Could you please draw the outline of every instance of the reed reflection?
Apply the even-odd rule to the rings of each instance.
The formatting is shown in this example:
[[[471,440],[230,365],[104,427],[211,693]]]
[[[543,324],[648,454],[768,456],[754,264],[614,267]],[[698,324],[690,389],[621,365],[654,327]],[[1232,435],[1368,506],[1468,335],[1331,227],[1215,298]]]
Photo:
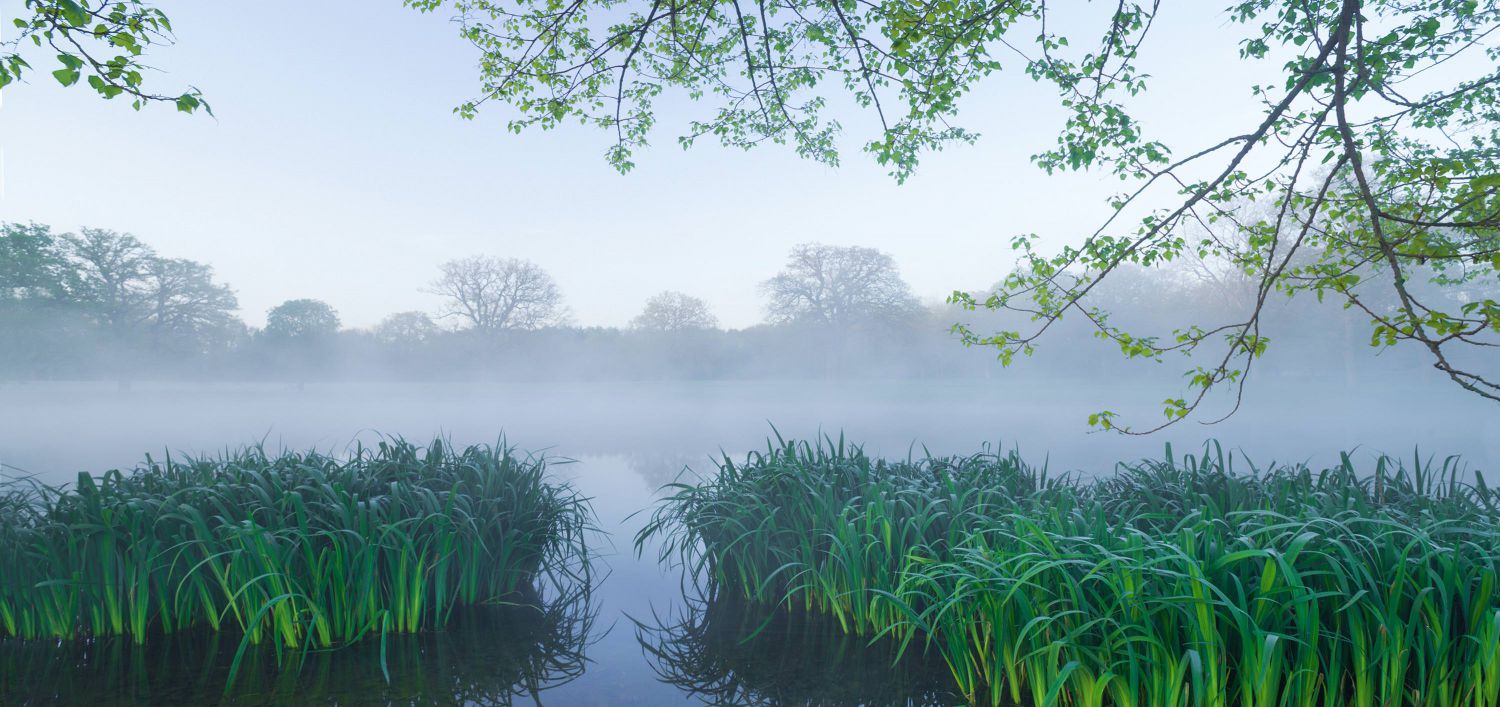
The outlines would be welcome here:
[[[882,639],[872,641],[845,633],[830,619],[797,610],[765,607],[711,586],[705,590],[686,589],[682,605],[670,613],[635,622],[637,638],[649,664],[661,680],[675,686],[704,703],[717,706],[784,705],[964,705],[943,663],[934,655],[923,655],[920,646],[914,646],[903,656],[894,642]]]
[[[123,638],[76,641],[0,641],[0,705],[295,705],[318,704],[363,705],[542,705],[544,692],[577,679],[585,670],[587,649],[596,638],[597,603],[589,585],[577,585],[554,596],[508,605],[465,608],[441,631],[373,637],[336,649],[299,652],[275,649],[274,645],[247,646],[244,655],[236,657],[242,641],[232,634],[199,631],[156,637],[142,645]]]

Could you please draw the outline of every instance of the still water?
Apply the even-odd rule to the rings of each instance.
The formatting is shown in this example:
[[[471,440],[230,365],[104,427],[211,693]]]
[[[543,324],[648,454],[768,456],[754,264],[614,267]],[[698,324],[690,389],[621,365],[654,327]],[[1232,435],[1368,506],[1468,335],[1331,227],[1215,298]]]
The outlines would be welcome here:
[[[140,647],[124,643],[0,643],[0,704],[104,705],[297,704],[796,705],[959,704],[941,664],[910,653],[897,663],[891,646],[843,636],[823,621],[730,601],[657,561],[653,546],[637,557],[631,542],[664,483],[713,471],[712,458],[763,447],[768,436],[844,435],[877,455],[969,453],[986,444],[1019,445],[1024,456],[1058,471],[1107,472],[1115,461],[1159,455],[1167,441],[1181,454],[1217,437],[1258,463],[1289,460],[1333,464],[1342,449],[1365,461],[1378,450],[1407,456],[1462,454],[1472,469],[1492,469],[1500,454],[1500,417],[1492,407],[1460,397],[1418,397],[1399,392],[1361,397],[1267,390],[1227,423],[1214,427],[1184,426],[1168,435],[1143,439],[1088,433],[1083,418],[1099,400],[977,381],[793,382],[465,386],[461,385],[191,386],[0,385],[0,472],[62,483],[85,471],[131,466],[145,454],[209,453],[248,443],[335,451],[382,433],[422,441],[440,433],[459,443],[506,441],[553,459],[552,474],[590,498],[603,532],[596,549],[606,575],[591,586],[546,596],[542,610],[520,608],[479,612],[447,631],[292,657],[249,650],[235,685],[224,690],[239,644],[234,638],[186,635]]]

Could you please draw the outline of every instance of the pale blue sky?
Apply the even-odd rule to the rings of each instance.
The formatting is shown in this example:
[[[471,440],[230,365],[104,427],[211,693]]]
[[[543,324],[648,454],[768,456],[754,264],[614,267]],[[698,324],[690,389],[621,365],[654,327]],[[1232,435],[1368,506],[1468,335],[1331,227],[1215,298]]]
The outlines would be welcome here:
[[[181,115],[163,106],[135,114],[124,102],[101,102],[85,89],[63,90],[51,82],[46,54],[32,56],[40,70],[28,84],[6,89],[0,119],[5,181],[0,220],[37,220],[67,231],[85,225],[133,232],[166,254],[207,261],[238,291],[245,320],[260,324],[266,309],[287,298],[314,297],[333,303],[350,326],[369,326],[391,311],[436,308],[433,298],[420,292],[444,259],[479,253],[530,258],[556,275],[579,324],[622,325],[657,290],[676,289],[705,298],[727,326],[749,326],[762,317],[756,284],[775,273],[792,244],[809,241],[873,246],[892,253],[919,296],[935,301],[956,287],[983,287],[1008,269],[1010,236],[1034,230],[1056,245],[1092,229],[1104,215],[1102,199],[1121,185],[1094,175],[1045,176],[1026,157],[1052,143],[1061,116],[1051,92],[1023,77],[1015,60],[1005,76],[982,85],[964,107],[962,124],[984,135],[978,144],[928,156],[916,177],[900,187],[857,149],[870,116],[841,116],[848,132],[844,167],[833,169],[799,160],[785,147],[746,153],[705,144],[686,153],[675,145],[676,129],[708,108],[663,111],[654,147],[638,156],[636,171],[622,178],[601,159],[610,135],[584,127],[516,135],[504,131],[507,108],[495,104],[470,123],[449,112],[476,87],[473,52],[443,15],[418,15],[393,0],[233,3],[162,1],[179,34],[178,45],[157,50],[150,61],[165,73],[149,78],[163,91],[194,83],[213,104],[218,118]],[[1156,77],[1139,114],[1182,152],[1245,126],[1256,114],[1247,86],[1254,75],[1235,59],[1239,27],[1226,25],[1219,2],[1172,2],[1164,11],[1144,62]],[[2,0],[7,19],[22,3]]]

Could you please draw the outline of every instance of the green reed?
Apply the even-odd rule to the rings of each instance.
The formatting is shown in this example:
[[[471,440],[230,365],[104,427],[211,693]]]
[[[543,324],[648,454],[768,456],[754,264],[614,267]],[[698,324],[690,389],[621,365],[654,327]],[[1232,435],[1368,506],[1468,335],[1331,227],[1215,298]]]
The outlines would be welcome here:
[[[1477,474],[1469,483],[1456,461],[1403,463],[1384,457],[1360,474],[1347,454],[1336,467],[1316,471],[1300,464],[1241,469],[1215,445],[1200,455],[1121,465],[1106,478],[1051,477],[1011,453],[888,461],[870,459],[856,447],[829,440],[818,444],[779,442],[739,463],[725,458],[716,476],[698,484],[675,484],[636,542],[660,535],[663,559],[681,561],[751,599],[830,615],[848,632],[871,637],[895,636],[911,650],[937,649],[970,702],[985,704],[1260,707],[1310,705],[1397,706],[1500,706],[1500,526],[1500,499]]]
[[[54,487],[28,480],[6,482],[0,491],[0,636],[59,639],[124,636],[140,644],[151,635],[200,627],[242,634],[246,643],[270,642],[282,648],[331,647],[373,634],[411,633],[443,626],[458,607],[511,601],[540,582],[589,572],[585,536],[592,528],[592,511],[569,487],[547,481],[545,460],[519,454],[505,445],[456,448],[439,439],[424,447],[390,439],[340,458],[313,452],[271,455],[256,446],[213,458],[148,460],[134,470],[80,475],[75,487]]]

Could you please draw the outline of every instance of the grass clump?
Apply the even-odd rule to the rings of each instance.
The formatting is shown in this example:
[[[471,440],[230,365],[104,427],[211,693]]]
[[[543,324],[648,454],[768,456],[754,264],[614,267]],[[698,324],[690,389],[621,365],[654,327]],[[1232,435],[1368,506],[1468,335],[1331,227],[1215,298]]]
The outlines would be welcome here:
[[[544,459],[520,455],[505,445],[456,448],[439,439],[424,447],[391,439],[341,458],[313,452],[270,454],[258,446],[211,458],[146,462],[132,471],[110,471],[97,478],[82,472],[71,489],[22,480],[0,485],[0,489],[0,635],[29,639],[128,637],[139,644],[151,635],[201,627],[244,634],[244,642],[290,648],[327,647],[352,642],[368,634],[411,633],[444,626],[458,607],[511,601],[547,580],[589,571],[584,537],[593,522],[589,508],[569,487],[546,481]]]
[[[968,700],[980,704],[1262,707],[1300,705],[1475,707],[1500,705],[1499,498],[1478,476],[1466,483],[1456,462],[1403,464],[1385,457],[1361,475],[1346,454],[1338,466],[1316,471],[1300,464],[1240,469],[1215,446],[1198,455],[1122,465],[1107,478],[1051,477],[1010,453],[887,462],[840,442],[780,442],[738,464],[725,458],[716,476],[699,484],[676,484],[637,541],[663,536],[662,552],[751,599],[831,615],[845,631],[871,637],[894,636],[910,650],[937,650]]]

